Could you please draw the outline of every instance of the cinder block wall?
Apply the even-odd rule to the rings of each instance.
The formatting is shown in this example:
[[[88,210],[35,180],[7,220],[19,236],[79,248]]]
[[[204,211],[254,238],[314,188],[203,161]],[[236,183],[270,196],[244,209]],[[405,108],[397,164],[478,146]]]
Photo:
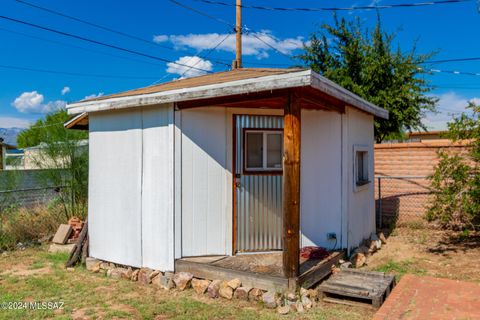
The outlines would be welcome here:
[[[380,218],[380,208],[382,225],[387,226],[393,222],[402,222],[420,219],[425,215],[431,196],[430,181],[426,178],[434,172],[434,167],[439,162],[438,151],[443,150],[449,153],[468,154],[468,141],[459,141],[455,142],[445,139],[416,142],[380,144],[375,145],[375,194],[377,213],[377,225]],[[379,192],[381,196],[381,203],[379,199]]]

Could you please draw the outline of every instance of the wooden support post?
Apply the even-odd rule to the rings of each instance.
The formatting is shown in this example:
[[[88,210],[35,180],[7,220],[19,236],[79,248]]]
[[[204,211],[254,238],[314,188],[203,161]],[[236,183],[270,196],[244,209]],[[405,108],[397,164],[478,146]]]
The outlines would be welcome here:
[[[301,121],[301,111],[300,98],[297,92],[293,91],[289,94],[288,100],[284,109],[284,134],[283,177],[284,188],[283,199],[283,217],[284,221],[283,236],[283,267],[284,275],[288,278],[295,278],[299,276],[299,265],[300,241],[299,237],[300,231],[300,165]]]

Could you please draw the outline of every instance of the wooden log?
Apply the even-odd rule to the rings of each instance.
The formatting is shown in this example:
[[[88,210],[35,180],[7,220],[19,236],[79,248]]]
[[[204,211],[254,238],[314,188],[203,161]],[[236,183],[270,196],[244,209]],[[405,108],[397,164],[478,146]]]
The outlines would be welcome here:
[[[70,256],[65,265],[67,268],[75,266],[81,258],[82,249],[88,236],[88,219],[86,219],[83,227],[76,244]]]
[[[291,91],[288,97],[288,101],[285,105],[284,112],[284,134],[283,177],[284,186],[283,203],[283,217],[284,221],[283,228],[283,269],[284,275],[288,278],[296,278],[299,274],[299,253],[300,240],[299,236],[300,222],[300,154],[301,132],[301,99],[297,92]]]

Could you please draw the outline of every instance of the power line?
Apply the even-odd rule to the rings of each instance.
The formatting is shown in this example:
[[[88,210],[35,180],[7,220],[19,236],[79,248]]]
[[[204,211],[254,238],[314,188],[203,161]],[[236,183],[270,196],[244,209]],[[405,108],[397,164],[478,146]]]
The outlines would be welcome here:
[[[114,45],[91,39],[54,29],[47,27],[42,26],[32,23],[5,16],[0,15],[0,19],[2,19],[10,21],[40,29],[73,38],[92,43],[114,49],[125,52],[164,62],[172,63],[177,65],[190,67],[189,66],[170,60],[160,57],[125,48]],[[209,73],[213,73],[210,71],[195,67],[194,69]]]
[[[132,39],[153,45],[155,45],[166,49],[175,50],[174,48],[151,41],[122,31],[120,31],[91,22],[69,15],[63,13],[55,10],[44,7],[22,0],[17,0],[15,1],[24,5],[28,6],[59,16],[78,22],[110,32],[119,35]]]
[[[90,77],[105,78],[109,78],[132,79],[156,79],[157,77],[130,76],[124,75],[116,75],[94,74],[82,73],[63,71],[51,70],[17,66],[6,65],[0,64],[0,68],[27,71],[45,73],[58,74],[74,76]]]
[[[268,6],[246,5],[240,6],[243,8],[260,10],[273,11],[295,11],[310,12],[333,11],[342,11],[365,10],[375,10],[382,9],[399,8],[416,7],[438,5],[450,4],[467,2],[471,2],[473,0],[440,0],[438,1],[421,2],[413,3],[408,3],[385,5],[354,6],[348,7],[313,7],[309,8],[287,7],[272,7]],[[232,7],[237,6],[234,4],[221,1],[203,0],[194,0],[194,1],[208,4],[212,5],[216,5]]]
[[[11,30],[6,28],[0,27],[0,30],[14,34],[20,35],[26,37],[43,41],[67,47],[71,47],[91,52],[104,55],[137,62],[152,65],[158,66],[162,66],[161,64],[132,58],[105,52],[79,46],[54,40],[44,38],[32,35],[17,31]]]
[[[171,2],[186,9],[201,15],[218,22],[229,26],[235,29],[235,25],[234,25],[229,22],[199,10],[192,7],[179,2],[175,0],[168,0]],[[264,40],[260,38],[257,34],[259,33],[254,30],[250,29],[246,27],[242,28],[248,32],[246,32],[246,33],[251,35],[275,51],[289,58],[290,59],[294,60],[292,57],[278,49]],[[263,35],[268,37],[274,41],[277,41],[273,37],[266,33],[260,33]],[[251,32],[247,31],[251,30]]]
[[[480,73],[472,72],[466,72],[451,70],[430,69],[427,68],[418,67],[417,70],[422,71],[424,71],[432,73],[443,73],[460,75],[479,76],[480,76]]]
[[[473,57],[469,58],[457,58],[438,60],[434,60],[428,61],[425,63],[430,63],[434,64],[439,63],[456,62],[474,61],[479,61],[480,59],[480,57]]]

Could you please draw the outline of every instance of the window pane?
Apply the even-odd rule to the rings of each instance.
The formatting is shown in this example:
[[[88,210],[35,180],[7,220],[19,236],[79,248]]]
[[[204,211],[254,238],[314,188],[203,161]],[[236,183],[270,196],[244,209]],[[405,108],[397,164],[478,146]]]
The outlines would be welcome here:
[[[263,168],[263,133],[259,132],[247,132],[246,135],[246,168]]]
[[[282,134],[279,133],[267,134],[267,168],[282,169],[282,147],[283,143]]]
[[[357,175],[356,180],[357,178],[357,183],[360,182],[367,182],[368,180],[368,157],[367,159],[368,153],[365,151],[357,151],[356,156],[356,165]]]

